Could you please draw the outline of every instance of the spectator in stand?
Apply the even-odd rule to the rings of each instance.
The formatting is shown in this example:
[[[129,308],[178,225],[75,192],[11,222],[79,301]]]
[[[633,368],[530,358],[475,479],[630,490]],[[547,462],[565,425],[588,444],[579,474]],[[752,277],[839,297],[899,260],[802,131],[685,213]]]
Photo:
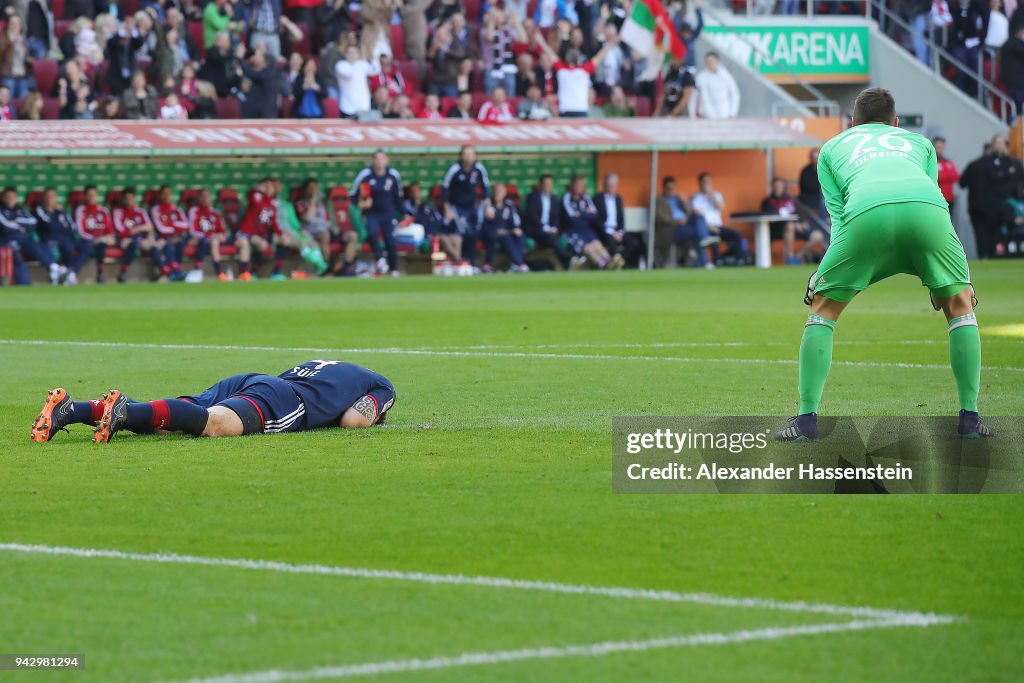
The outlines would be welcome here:
[[[325,87],[321,78],[318,74],[318,69],[315,59],[309,58],[303,64],[300,78],[294,83],[292,94],[294,99],[293,110],[295,118],[314,119],[324,118],[325,113],[323,102],[325,93]]]
[[[254,51],[259,44],[265,48],[267,59],[275,61],[280,59],[282,54],[280,33],[281,29],[282,9],[281,0],[251,0],[251,13],[248,25],[250,46]]]
[[[662,194],[656,199],[655,210],[655,267],[676,267],[678,263],[669,263],[672,244],[683,247],[684,255],[691,247],[695,253],[694,266],[714,270],[714,264],[708,261],[706,248],[718,242],[719,238],[710,235],[704,217],[691,209],[683,195],[677,193],[675,177],[667,176],[662,180]]]
[[[102,13],[108,4],[100,0],[65,0],[64,9],[62,18],[66,20],[73,20],[79,17],[87,17],[91,19]]]
[[[585,57],[589,54],[586,48],[586,39],[583,30],[578,26],[570,25],[568,21],[559,22],[560,26],[565,26],[569,27],[567,33],[559,33],[560,39],[557,50],[560,60],[568,61],[569,50],[575,50]]]
[[[1017,116],[1024,114],[1024,16],[1021,22],[1017,27],[1012,36],[1001,49],[1001,71],[1002,79],[1006,87],[1008,96],[1015,103]],[[1023,6],[1018,11],[1024,10]]]
[[[414,112],[412,111],[410,98],[406,94],[401,94],[391,101],[388,111],[385,115],[385,118],[410,120],[416,118]]]
[[[392,0],[362,0],[360,7],[360,19],[362,23],[362,28],[360,33],[361,49],[368,60],[375,61],[384,54],[391,55],[389,24],[394,14],[396,3]]]
[[[491,97],[489,101],[483,103],[477,115],[477,120],[482,123],[491,124],[504,123],[516,120],[513,114],[507,99],[507,94],[505,88],[500,85],[496,85],[491,92]]]
[[[817,168],[820,150],[815,148],[810,151],[808,164],[802,168],[799,178],[799,193],[796,200],[823,220],[827,217],[822,191],[818,177]]]
[[[194,40],[183,15],[178,9],[172,7],[167,10],[167,17],[165,28],[169,45],[173,52],[175,62],[174,73],[178,74],[184,65],[193,62],[198,62],[200,56],[198,44]]]
[[[436,120],[444,118],[440,110],[440,99],[436,94],[430,93],[424,97],[423,109],[419,113],[418,118],[432,120]]]
[[[337,64],[344,59],[345,49],[351,39],[346,34],[342,34],[337,40],[324,47],[320,54],[319,75],[326,88],[326,96],[336,100],[340,99],[340,89],[336,69]]]
[[[968,209],[975,235],[979,257],[985,259],[995,257],[999,232],[1003,224],[1005,202],[1015,191],[1017,186],[1024,178],[1024,165],[1018,160],[1008,155],[1008,145],[1006,136],[996,135],[992,140],[989,153],[973,161],[965,168],[959,184],[968,190]]]
[[[4,84],[0,84],[0,121],[12,121],[18,118],[16,110],[11,100],[11,95],[10,88]]]
[[[13,99],[23,99],[35,85],[32,75],[32,58],[23,27],[21,15],[13,14],[7,18],[7,25],[0,34],[0,84],[7,86]]]
[[[500,182],[494,184],[491,197],[485,199],[482,205],[481,238],[485,247],[485,254],[482,272],[489,273],[494,272],[494,257],[496,245],[500,244],[511,262],[509,273],[530,271],[524,262],[525,246],[525,239],[518,210],[514,202],[508,195],[507,186]]]
[[[8,6],[8,12],[16,12],[26,24],[25,38],[29,54],[35,59],[44,59],[51,53],[57,54],[57,42],[52,26],[53,18],[46,0],[28,0],[23,3],[16,3]]]
[[[80,111],[79,100],[84,98],[87,102],[91,99],[91,88],[87,78],[76,60],[72,60],[65,63],[63,69],[64,75],[57,80],[57,92],[60,109],[59,115],[61,119],[77,119],[77,112]]]
[[[170,92],[164,99],[164,103],[160,108],[159,119],[164,120],[186,120],[189,118],[188,113],[184,106],[180,103],[179,96],[174,92]]]
[[[542,91],[539,69],[535,64],[534,56],[528,52],[522,52],[517,55],[516,60],[517,65],[516,88],[515,92],[518,97],[526,96],[528,88],[532,85],[538,85]]]
[[[242,73],[240,60],[245,57],[245,46],[240,44],[232,50],[229,33],[219,32],[215,38],[213,46],[206,51],[205,59],[197,74],[200,80],[210,83],[217,97],[223,98],[237,90]]]
[[[608,98],[615,87],[631,86],[633,77],[631,55],[628,47],[619,41],[618,29],[611,23],[605,23],[603,29],[602,43],[607,43],[611,41],[613,45],[597,65],[597,71],[595,75],[595,85],[598,95]],[[602,5],[602,10],[606,11],[608,5]]]
[[[184,260],[184,250],[188,240],[189,224],[186,214],[180,207],[174,204],[172,190],[169,185],[162,185],[159,190],[159,199],[151,209],[151,216],[158,238],[164,241],[164,263],[169,270],[168,277],[176,281],[185,279],[180,267]]]
[[[244,23],[234,20],[234,8],[231,0],[210,0],[203,11],[202,17],[204,41],[204,45],[207,49],[214,45],[218,33],[225,32],[231,35],[236,34],[244,28]]]
[[[431,4],[432,0],[399,0],[399,11],[404,38],[404,49],[406,58],[416,63],[418,69],[421,76],[425,73],[428,37],[427,18],[427,10]]]
[[[43,245],[35,241],[33,237],[37,224],[36,218],[18,204],[18,196],[16,188],[8,186],[3,190],[0,208],[0,245],[11,249],[13,255],[15,283],[19,285],[31,285],[31,279],[25,263],[26,259],[35,260],[48,269],[52,285],[58,283],[62,273],[61,267],[53,259],[52,252]]]
[[[122,114],[125,119],[156,119],[159,113],[159,104],[155,88],[147,84],[145,74],[140,71],[136,71],[132,74],[129,86],[122,95]]]
[[[560,117],[586,117],[588,112],[591,83],[591,77],[594,73],[597,65],[602,61],[609,50],[618,45],[618,35],[606,42],[594,57],[584,62],[582,54],[577,50],[573,49],[568,52],[566,62],[557,59],[553,49],[545,42],[541,40],[537,41],[542,50],[553,60],[553,68],[556,74]]]
[[[938,184],[941,191],[949,206],[951,215],[954,209],[955,197],[954,185],[960,180],[960,175],[955,163],[951,160],[945,157],[946,140],[942,137],[933,137],[932,142],[936,152],[938,164]]]
[[[112,94],[119,97],[130,83],[131,75],[136,67],[135,53],[142,47],[143,39],[136,28],[133,17],[127,17],[116,32],[107,39],[106,50],[108,65],[106,76],[107,84]]]
[[[369,77],[376,74],[377,69],[364,55],[357,44],[351,43],[345,48],[345,59],[337,63],[335,68],[340,90],[340,99],[339,104],[342,118],[354,118],[360,113],[369,111],[371,107],[371,92],[369,86]]]
[[[719,54],[710,51],[705,57],[705,69],[699,72],[695,79],[695,86],[697,98],[697,111],[702,118],[713,119],[724,119],[737,117],[739,113],[740,99],[740,92],[735,80],[726,68],[721,64]]]
[[[490,95],[497,85],[503,85],[506,93],[515,93],[516,77],[518,70],[512,48],[515,42],[525,42],[526,35],[519,17],[514,14],[509,14],[499,7],[493,4],[483,19],[481,33],[481,48],[483,59],[484,91]]]
[[[384,274],[390,272],[393,277],[399,276],[397,247],[394,237],[394,231],[403,205],[401,176],[395,168],[390,167],[387,154],[378,150],[374,155],[371,164],[360,171],[350,185],[350,197],[362,213],[367,236],[366,240],[371,247],[376,264],[377,273]]]
[[[476,67],[475,63],[471,58],[467,57],[461,61],[458,69],[458,73],[456,77],[456,86],[459,91],[476,91],[475,87],[476,75],[474,71]]]
[[[174,90],[177,94],[182,105],[188,113],[189,118],[208,119],[215,117],[215,102],[216,94],[211,84],[200,82],[195,73],[195,69],[190,63],[183,67],[178,81],[174,86]]]
[[[188,244],[195,248],[194,267],[189,276],[189,282],[198,282],[202,280],[202,264],[207,255],[210,256],[218,281],[227,281],[227,274],[222,271],[222,259],[219,247],[229,239],[224,218],[220,211],[213,205],[210,190],[204,187],[199,190],[196,204],[188,210],[189,234]]]
[[[932,29],[931,15],[933,0],[901,0],[897,8],[899,12],[907,22],[910,28],[910,36],[915,55],[920,62],[927,66],[931,66],[931,60],[928,40]]]
[[[618,191],[619,183],[619,175],[610,172],[604,178],[602,191],[595,196],[599,229],[598,236],[611,254],[621,254],[627,267],[637,268],[646,251],[646,246],[641,233],[626,231],[624,220],[624,200]]]
[[[698,6],[695,11],[695,15],[698,23],[695,27],[685,20],[685,11],[678,14],[677,17],[679,21],[677,26],[680,39],[687,49],[686,54],[682,61],[682,66],[691,73],[696,71],[696,56],[697,52],[695,45],[704,28],[704,18],[702,9]]]
[[[461,91],[458,95],[455,103],[445,116],[448,118],[470,120],[474,119],[471,108],[472,106],[472,93],[468,91]]]
[[[321,192],[318,181],[314,178],[308,178],[302,185],[301,195],[295,203],[295,209],[299,222],[299,228],[306,235],[318,246],[325,262],[330,263],[332,258],[331,251],[332,236],[329,213]],[[350,232],[352,241],[356,240],[355,232],[350,231],[344,236],[348,238]]]
[[[33,213],[36,220],[36,229],[40,242],[55,255],[63,273],[63,283],[69,286],[77,284],[77,279],[80,269],[88,260],[90,252],[82,243],[77,230],[69,215],[58,203],[56,190],[51,187],[45,189],[42,202],[36,206]]]
[[[463,11],[463,4],[461,0],[435,0],[428,9],[427,16],[431,24],[435,29],[448,20],[454,15]]]
[[[613,268],[621,269],[624,264],[622,256],[618,254],[612,256],[604,245],[596,236],[596,231],[600,230],[598,223],[598,212],[593,200],[586,192],[586,182],[583,176],[575,175],[570,182],[569,189],[562,197],[562,234],[566,237],[577,256],[572,265],[577,268],[582,267],[588,260],[599,269]]]
[[[433,65],[433,71],[430,91],[442,97],[456,97],[459,93],[457,80],[460,66],[467,53],[466,45],[460,40],[454,36],[451,23],[446,21],[439,25],[433,37],[429,52],[429,56]]]
[[[989,0],[988,12],[986,18],[986,29],[984,45],[994,58],[996,53],[1008,40],[1010,36],[1009,27],[1009,20],[1003,12],[1003,0]]]
[[[240,67],[244,76],[242,87],[245,98],[242,102],[241,110],[244,118],[261,119],[279,118],[282,75],[275,62],[269,61],[264,49],[258,45],[248,63],[241,62]]]
[[[517,105],[517,115],[519,119],[523,120],[540,121],[554,119],[554,113],[550,105],[543,100],[540,87],[535,83],[527,87],[526,97],[520,100]]]
[[[381,86],[386,88],[391,99],[401,95],[412,95],[412,90],[400,71],[395,67],[392,55],[381,55],[379,59],[379,71],[369,77],[369,86],[372,92]]]
[[[84,59],[93,66],[100,64],[104,58],[103,51],[98,41],[93,21],[85,17],[79,17],[74,23],[71,29],[74,39],[75,55]]]
[[[466,49],[466,55],[475,61],[480,60],[480,47],[477,38],[477,34],[473,33],[470,28],[466,19],[465,14],[460,11],[453,14],[450,19],[452,27],[452,35],[464,45]]]
[[[92,91],[88,85],[83,84],[78,87],[76,93],[76,97],[72,114],[72,118],[79,120],[91,120],[95,118],[95,113],[98,108],[98,104],[92,96]]]
[[[161,252],[165,243],[156,237],[153,225],[146,213],[137,203],[137,194],[134,187],[127,187],[122,190],[118,206],[112,209],[112,219],[114,243],[122,249],[122,259],[117,281],[124,284],[127,280],[127,272],[141,250],[147,250],[155,268],[163,269],[163,258]]]
[[[533,19],[539,28],[544,29],[549,29],[555,26],[558,20],[568,17],[570,9],[566,0],[539,0]]]
[[[75,209],[75,223],[80,235],[79,247],[84,253],[92,256],[96,264],[96,282],[101,285],[104,281],[104,264],[107,247],[114,245],[114,233],[111,215],[107,209],[98,203],[98,190],[93,184],[84,188],[85,201]]]
[[[636,112],[633,106],[631,106],[622,87],[617,85],[612,88],[609,98],[603,108],[603,113],[605,118],[626,118],[636,116]]]
[[[796,265],[810,261],[814,253],[824,249],[824,232],[816,226],[812,227],[805,222],[794,220],[773,222],[770,227],[772,240],[784,239],[784,259],[787,264]],[[771,194],[762,201],[761,210],[767,214],[774,214],[787,217],[799,215],[796,203],[789,193],[785,179],[777,177],[772,180]],[[799,236],[806,241],[799,257],[794,254],[795,239]]]
[[[717,236],[728,245],[729,255],[729,262],[733,265],[742,265],[748,263],[748,256],[746,246],[746,241],[738,231],[724,225],[724,213],[725,207],[723,195],[713,187],[713,182],[711,174],[703,171],[698,177],[699,190],[691,197],[691,206],[693,210],[704,218],[710,236]],[[719,242],[711,246],[715,266],[723,265],[723,259],[721,258]]]
[[[554,252],[560,266],[565,269],[570,269],[572,255],[565,249],[558,228],[561,223],[561,205],[554,193],[554,180],[550,174],[544,174],[539,180],[537,187],[527,196],[524,217],[524,230],[526,235],[532,239],[538,247],[550,249]]]
[[[590,87],[588,94],[588,101],[587,118],[598,119],[604,118],[604,111],[602,107],[597,104],[598,95],[595,87]]]
[[[474,147],[468,145],[461,147],[459,159],[449,167],[442,181],[442,199],[444,203],[444,214],[446,221],[452,222],[463,239],[463,258],[475,267],[477,242],[479,235],[479,205],[482,198],[489,195],[490,185],[486,169],[476,158],[476,152]]]
[[[389,117],[392,106],[392,99],[386,87],[381,86],[372,92],[371,103],[371,111],[379,114],[379,118]]]
[[[283,73],[284,85],[289,94],[293,92],[295,83],[301,79],[301,76],[304,59],[300,53],[292,51],[289,55],[286,66]]]
[[[36,121],[44,119],[44,99],[41,93],[37,91],[31,91],[23,102],[19,118],[26,120],[34,120]]]
[[[313,35],[315,45],[329,45],[337,43],[339,39],[352,31],[356,22],[347,0],[324,0],[323,3],[314,8],[314,16],[316,23],[316,29]]]
[[[979,0],[950,0],[949,4],[952,16],[952,22],[948,47],[953,56],[967,67],[969,74],[958,68],[954,83],[968,95],[974,96],[977,91],[977,84],[972,76],[977,75],[980,56],[980,46],[985,37],[985,9]]]

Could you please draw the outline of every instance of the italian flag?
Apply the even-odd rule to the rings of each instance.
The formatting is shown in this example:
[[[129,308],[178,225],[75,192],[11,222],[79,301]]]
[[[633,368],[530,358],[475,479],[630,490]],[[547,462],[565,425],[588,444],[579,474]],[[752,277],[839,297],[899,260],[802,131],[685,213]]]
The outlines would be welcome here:
[[[656,80],[664,62],[666,53],[678,59],[684,58],[687,50],[674,29],[671,18],[659,0],[635,0],[631,13],[624,23],[621,32],[621,40],[646,57],[646,68],[636,79],[643,81]]]

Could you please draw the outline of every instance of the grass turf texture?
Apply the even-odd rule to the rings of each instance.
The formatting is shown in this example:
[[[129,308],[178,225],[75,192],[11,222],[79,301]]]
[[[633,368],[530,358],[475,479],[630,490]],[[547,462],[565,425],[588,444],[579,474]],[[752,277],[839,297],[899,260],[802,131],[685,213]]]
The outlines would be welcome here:
[[[896,628],[745,643],[384,675],[386,681],[865,681],[1016,681],[1024,679],[1019,645],[1024,637],[1024,500],[1020,497],[617,496],[610,494],[610,419],[612,415],[793,414],[796,365],[732,360],[794,361],[802,328],[805,269],[778,269],[391,280],[7,290],[0,297],[0,339],[367,349],[357,353],[0,345],[5,374],[0,413],[0,542],[17,542],[652,588],[938,612],[966,617],[966,621],[923,629]],[[33,680],[143,681],[596,642],[836,621],[816,615],[525,592],[0,552],[0,652],[84,652],[85,671],[32,675]],[[29,442],[28,429],[48,388],[61,384],[83,400],[114,386],[141,400],[197,391],[235,371],[278,371],[308,358],[342,356],[392,377],[399,397],[387,429],[210,440],[122,435],[106,448],[92,444],[82,425],[44,445]],[[858,298],[837,326],[835,360],[946,365],[945,324],[915,280],[895,277]],[[823,411],[833,414],[952,414],[957,408],[949,369],[836,364],[826,389]],[[982,413],[1020,415],[1024,408],[1024,340],[985,333],[1024,322],[1020,264],[975,265],[985,366],[1017,369],[983,371]],[[386,349],[465,350],[469,355],[411,355]],[[539,354],[601,355],[597,358],[550,358]]]

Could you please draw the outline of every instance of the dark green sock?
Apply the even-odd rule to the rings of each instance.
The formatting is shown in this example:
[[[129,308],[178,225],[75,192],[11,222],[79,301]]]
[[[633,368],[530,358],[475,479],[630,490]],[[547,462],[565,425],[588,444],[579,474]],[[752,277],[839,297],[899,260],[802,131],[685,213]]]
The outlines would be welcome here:
[[[977,401],[980,388],[981,353],[980,336],[975,314],[971,313],[951,320],[948,327],[950,342],[950,363],[956,382],[960,408],[968,411],[977,412]]]
[[[800,400],[799,414],[804,414],[817,412],[832,360],[833,333],[836,322],[816,314],[810,314],[806,323],[800,348],[799,361],[799,377],[798,384]]]

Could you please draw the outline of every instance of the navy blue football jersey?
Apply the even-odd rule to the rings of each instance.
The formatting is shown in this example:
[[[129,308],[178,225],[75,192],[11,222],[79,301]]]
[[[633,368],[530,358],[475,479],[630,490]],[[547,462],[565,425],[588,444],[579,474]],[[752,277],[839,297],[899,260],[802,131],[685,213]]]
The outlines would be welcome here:
[[[362,397],[368,395],[376,402],[379,416],[391,407],[396,397],[394,385],[384,376],[355,364],[331,360],[310,360],[281,373],[279,377],[289,382],[304,403],[307,429],[337,426],[342,414]]]

